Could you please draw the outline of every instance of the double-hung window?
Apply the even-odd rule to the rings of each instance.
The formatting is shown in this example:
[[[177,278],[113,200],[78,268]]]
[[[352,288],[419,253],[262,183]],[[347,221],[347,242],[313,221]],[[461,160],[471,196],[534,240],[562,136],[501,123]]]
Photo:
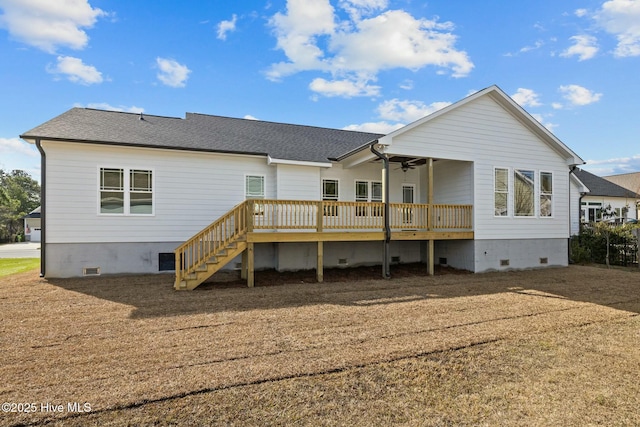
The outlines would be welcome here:
[[[338,201],[339,197],[339,184],[338,180],[330,179],[322,179],[322,201]],[[325,204],[323,212],[324,216],[337,216],[337,206],[326,206]]]
[[[246,175],[245,180],[245,199],[265,199],[265,177],[261,175]],[[264,203],[254,203],[254,215],[264,215]]]
[[[531,217],[535,216],[535,172],[531,170],[514,169],[514,215],[522,217]]]
[[[494,216],[508,216],[509,185],[509,170],[505,168],[494,168]]]
[[[245,199],[265,199],[265,180],[264,176],[256,175],[247,175],[245,179]]]
[[[552,217],[553,209],[552,210],[553,194],[553,178],[552,173],[548,172],[540,172],[540,190],[539,205],[540,217]]]
[[[112,168],[102,167],[99,172],[99,214],[106,214],[133,215],[153,215],[153,174],[152,170],[138,169]]]
[[[382,202],[382,183],[378,181],[355,181],[355,198],[356,202]],[[356,216],[366,216],[370,214],[372,216],[382,216],[382,209],[378,206],[372,206],[369,211],[369,206],[360,206],[356,208]]]

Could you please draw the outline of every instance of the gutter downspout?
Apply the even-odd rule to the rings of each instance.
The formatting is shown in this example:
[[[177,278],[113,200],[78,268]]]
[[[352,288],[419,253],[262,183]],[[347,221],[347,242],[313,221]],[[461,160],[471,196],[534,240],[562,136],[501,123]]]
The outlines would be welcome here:
[[[41,252],[40,273],[40,277],[45,277],[46,271],[46,154],[42,147],[40,139],[36,139],[35,144],[41,155],[41,192],[40,196],[41,208]]]
[[[574,171],[578,168],[575,165],[571,167],[569,173],[568,191],[569,195],[569,228],[568,251],[568,264],[572,264],[572,249],[571,251],[572,233],[571,235],[572,230],[571,219],[572,219],[571,198],[571,176],[574,175]],[[580,228],[581,204],[582,198],[585,194],[581,193],[579,198],[578,207],[578,212],[577,210],[579,226]]]
[[[383,254],[383,278],[388,279],[391,277],[390,270],[390,247],[391,233],[390,224],[389,187],[389,177],[390,173],[388,157],[384,155],[375,149],[374,145],[373,143],[370,147],[372,153],[382,160],[384,165],[384,175],[383,180],[384,196],[384,226],[385,236]]]

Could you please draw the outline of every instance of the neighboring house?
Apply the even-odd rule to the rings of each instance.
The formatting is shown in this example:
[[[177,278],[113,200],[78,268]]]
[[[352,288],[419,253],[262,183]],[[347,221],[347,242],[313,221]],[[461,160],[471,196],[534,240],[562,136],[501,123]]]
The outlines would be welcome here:
[[[633,193],[636,199],[640,200],[640,172],[636,172],[632,173],[628,173],[606,176],[602,177],[605,179],[629,190]],[[636,205],[636,218],[640,220],[640,201]]]
[[[41,238],[41,207],[38,207],[23,217],[24,221],[25,241],[40,242]]]
[[[608,180],[581,169],[577,169],[573,172],[588,189],[590,191],[581,198],[581,220],[584,222],[596,222],[605,219],[615,220],[619,222],[623,222],[631,219],[636,220],[638,219],[636,207],[640,199],[636,193],[618,185]]]
[[[317,269],[321,281],[323,267],[383,264],[383,275],[389,275],[389,263],[425,262],[431,274],[436,263],[477,272],[567,265],[571,217],[569,202],[579,188],[570,177],[570,169],[585,162],[496,86],[492,86],[389,134],[385,135],[187,113],[184,119],[75,108],[25,133],[22,138],[37,145],[42,157],[43,217],[43,275],[53,277],[122,273],[149,273],[176,269],[176,289],[193,288],[220,268],[239,268],[252,286],[254,269],[273,268],[278,270]]]

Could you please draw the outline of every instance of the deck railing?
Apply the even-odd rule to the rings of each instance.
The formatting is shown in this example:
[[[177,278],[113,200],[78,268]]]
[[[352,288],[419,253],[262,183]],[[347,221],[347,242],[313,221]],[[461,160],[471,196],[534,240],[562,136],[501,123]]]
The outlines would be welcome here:
[[[175,259],[177,279],[177,283],[180,283],[183,278],[193,272],[215,254],[219,252],[245,234],[247,230],[247,215],[246,202],[243,202],[233,208],[217,220],[175,249]]]
[[[363,230],[382,229],[384,225],[384,202],[304,201],[272,200],[255,199],[247,201],[248,227],[249,231],[258,230],[314,230],[318,231],[333,230]],[[423,230],[440,229],[472,229],[472,205],[418,204],[390,203],[390,228],[395,229],[419,229]]]
[[[175,250],[176,278],[178,284],[213,256],[249,232],[272,230],[312,230],[316,232],[346,230],[380,230],[384,229],[384,202],[302,201],[253,199],[239,204],[210,225],[195,235]],[[472,205],[416,204],[390,203],[390,229],[395,230],[432,230],[437,229],[472,230]]]

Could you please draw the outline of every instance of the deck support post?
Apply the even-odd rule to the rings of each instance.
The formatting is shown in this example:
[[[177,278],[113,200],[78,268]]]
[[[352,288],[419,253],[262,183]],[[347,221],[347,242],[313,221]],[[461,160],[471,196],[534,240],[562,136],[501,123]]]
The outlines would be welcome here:
[[[248,242],[246,251],[247,253],[247,284],[250,288],[254,287],[254,242]]]
[[[427,158],[427,175],[428,179],[427,188],[427,204],[429,205],[428,212],[428,220],[427,229],[430,230],[433,224],[433,190],[434,186],[433,179],[433,158]],[[435,272],[434,269],[434,240],[430,239],[428,242],[427,271],[429,276],[433,276]]]
[[[433,276],[435,272],[434,269],[434,240],[428,240],[428,252],[427,271],[429,276]]]
[[[324,275],[323,274],[323,242],[318,240],[317,245],[317,269],[316,267],[317,281],[318,283],[322,283]]]
[[[248,267],[247,265],[248,261],[248,250],[245,249],[242,253],[241,258],[241,270],[240,275],[243,280],[247,279],[247,275]]]

